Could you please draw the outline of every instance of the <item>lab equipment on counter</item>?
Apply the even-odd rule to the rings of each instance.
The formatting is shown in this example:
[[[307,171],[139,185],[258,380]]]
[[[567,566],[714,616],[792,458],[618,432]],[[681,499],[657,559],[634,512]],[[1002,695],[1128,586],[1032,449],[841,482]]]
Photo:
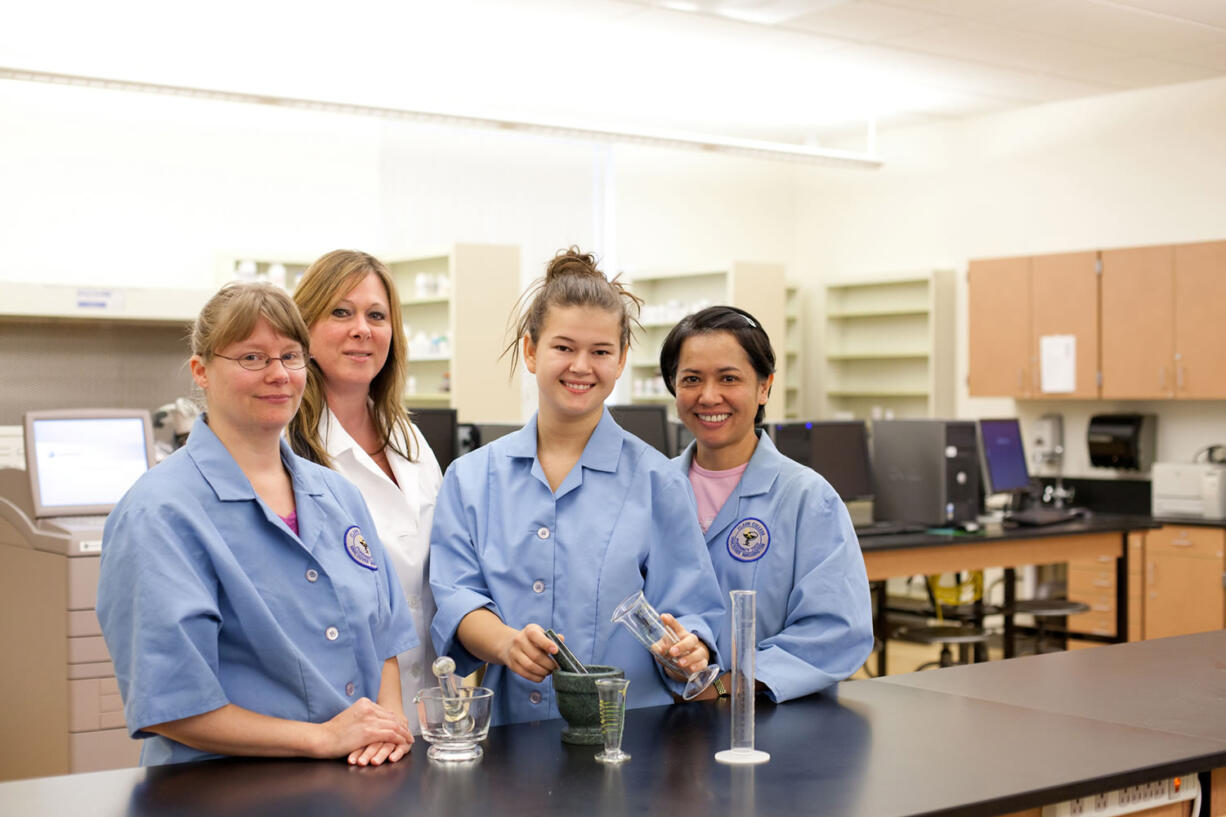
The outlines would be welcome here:
[[[441,688],[421,689],[413,701],[417,705],[423,738],[432,745],[426,754],[431,760],[447,763],[476,761],[485,753],[479,743],[487,737],[492,709],[493,690],[481,687],[458,687],[454,696],[445,694]],[[457,722],[447,719],[457,711],[466,712],[465,728],[456,728]]]
[[[1152,465],[1152,515],[1158,518],[1177,517],[1220,520],[1226,518],[1226,465],[1215,463],[1165,463],[1159,462]]]
[[[735,590],[730,593],[732,604],[732,692],[731,744],[729,749],[717,752],[714,759],[718,762],[733,765],[755,765],[770,761],[770,754],[755,748],[756,590]]]
[[[596,684],[603,679],[624,678],[624,671],[620,668],[596,665],[589,665],[585,674],[568,672],[560,669],[553,672],[550,677],[554,688],[558,710],[568,724],[561,734],[561,740],[566,743],[584,745],[600,745],[605,742],[601,729],[600,700]]]
[[[719,673],[719,667],[710,663],[704,670],[692,673],[688,672],[667,655],[667,649],[678,642],[677,636],[663,624],[659,614],[644,597],[642,591],[636,591],[621,602],[615,610],[611,618],[614,623],[621,623],[655,656],[656,660],[680,676],[688,678],[683,694],[684,700],[691,700],[708,687]]]
[[[0,708],[0,732],[7,738],[0,750],[0,766],[14,776],[33,777],[137,766],[140,744],[128,736],[113,668],[94,612],[105,517],[132,483],[155,462],[150,413],[144,410],[100,410],[28,411],[23,422],[26,469],[0,469],[0,576],[6,589],[0,596],[0,617],[14,625],[0,629],[0,655],[20,657],[20,672],[0,673],[0,699],[21,704]]]
[[[594,757],[599,762],[610,765],[619,765],[631,759],[629,754],[621,750],[626,706],[626,696],[629,680],[622,678],[602,678],[595,681],[599,702],[599,713],[604,749]]]

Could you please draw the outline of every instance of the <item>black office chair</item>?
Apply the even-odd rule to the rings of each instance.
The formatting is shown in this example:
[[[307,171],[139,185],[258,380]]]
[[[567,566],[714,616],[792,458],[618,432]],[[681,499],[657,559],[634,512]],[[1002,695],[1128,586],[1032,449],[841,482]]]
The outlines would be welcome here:
[[[959,645],[959,663],[964,664],[986,659],[986,649],[990,634],[981,626],[983,616],[995,611],[983,605],[983,571],[972,571],[963,578],[963,574],[955,574],[952,585],[941,584],[941,575],[925,576],[927,590],[937,624],[902,628],[897,635],[901,638],[918,643],[942,645],[939,660],[919,665],[918,670],[955,665],[951,645]]]

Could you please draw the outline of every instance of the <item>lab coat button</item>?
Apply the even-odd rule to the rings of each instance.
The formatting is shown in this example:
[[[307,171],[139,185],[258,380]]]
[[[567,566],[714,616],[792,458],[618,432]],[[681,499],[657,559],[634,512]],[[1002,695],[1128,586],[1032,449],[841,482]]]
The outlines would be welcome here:
[[[327,628],[325,632],[325,637],[330,641],[335,641],[339,636],[339,630],[334,626],[332,626]]]
[[[543,540],[549,538],[550,532],[548,528],[543,526],[538,529],[537,534],[539,538]]]
[[[308,582],[315,583],[318,579],[318,572],[314,569],[307,569],[305,576]]]
[[[533,582],[532,588],[535,593],[539,594],[543,593],[545,588],[545,583],[539,579]]]
[[[347,695],[351,697],[355,694],[356,688],[354,682],[350,682],[346,684],[345,691]]]
[[[542,699],[542,694],[538,691],[534,691],[529,694],[529,699],[532,704],[539,704]]]

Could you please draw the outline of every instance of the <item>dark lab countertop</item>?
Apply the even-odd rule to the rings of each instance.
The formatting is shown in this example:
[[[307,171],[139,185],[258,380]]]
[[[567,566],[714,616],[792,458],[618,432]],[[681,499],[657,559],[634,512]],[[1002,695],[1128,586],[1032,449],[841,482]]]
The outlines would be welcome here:
[[[1124,533],[1128,531],[1154,529],[1164,524],[1148,516],[1104,515],[1095,514],[1064,523],[1038,526],[1008,525],[989,523],[976,532],[953,532],[949,533],[927,532],[863,537],[859,539],[862,551],[891,550],[949,545],[972,545],[977,543],[1027,540],[1075,535],[1105,533]]]
[[[773,755],[766,766],[733,768],[714,763],[713,753],[728,746],[730,711],[726,701],[636,710],[628,713],[624,746],[633,759],[621,768],[604,768],[591,759],[597,748],[562,745],[560,720],[491,729],[483,760],[466,767],[445,767],[429,762],[420,743],[406,761],[382,768],[354,769],[337,762],[230,760],[142,770],[127,770],[0,784],[0,813],[33,817],[138,815],[329,817],[333,815],[533,815],[711,813],[735,815],[791,815],[819,811],[828,817],[905,817],[909,815],[957,815],[987,817],[1163,777],[1226,766],[1226,660],[1226,632],[954,668],[887,679],[841,683],[837,692],[776,706],[760,701],[756,724],[757,746]]]

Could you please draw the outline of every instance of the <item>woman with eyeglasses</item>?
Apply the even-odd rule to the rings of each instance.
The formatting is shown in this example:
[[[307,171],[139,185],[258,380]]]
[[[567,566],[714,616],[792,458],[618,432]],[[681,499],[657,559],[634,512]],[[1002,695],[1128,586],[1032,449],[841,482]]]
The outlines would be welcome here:
[[[689,477],[696,499],[699,521],[722,590],[756,590],[756,674],[759,690],[778,702],[810,694],[851,676],[867,658],[873,643],[870,596],[863,559],[846,507],[828,482],[817,473],[783,456],[760,427],[774,377],[775,355],[767,334],[750,314],[733,306],[714,306],[685,317],[669,333],[661,347],[660,368],[667,387],[674,395],[679,418],[696,439],[673,463]],[[731,622],[726,617],[717,639],[719,654],[731,655]],[[728,694],[728,674],[716,678],[712,694]]]
[[[344,757],[358,766],[396,761],[409,751],[413,738],[403,712],[396,656],[417,644],[417,635],[394,572],[361,496],[353,485],[332,471],[296,456],[281,438],[303,395],[310,336],[289,295],[270,285],[236,283],[225,287],[204,306],[192,331],[190,369],[207,405],[184,446],[138,480],[109,516],[104,530],[97,612],[123,697],[126,723],[133,737],[144,738],[142,765],[157,765],[226,755]]]
[[[392,274],[382,262],[365,252],[337,249],[322,256],[308,268],[293,295],[310,333],[311,356],[302,406],[289,427],[290,443],[297,454],[333,469],[356,485],[367,503],[398,576],[417,628],[419,645],[399,656],[403,698],[410,701],[419,689],[437,684],[430,668],[435,658],[428,631],[435,607],[428,583],[429,537],[442,474],[434,453],[402,404],[408,368],[407,344],[402,323],[400,301]],[[420,732],[414,707],[406,711],[413,732]]]

